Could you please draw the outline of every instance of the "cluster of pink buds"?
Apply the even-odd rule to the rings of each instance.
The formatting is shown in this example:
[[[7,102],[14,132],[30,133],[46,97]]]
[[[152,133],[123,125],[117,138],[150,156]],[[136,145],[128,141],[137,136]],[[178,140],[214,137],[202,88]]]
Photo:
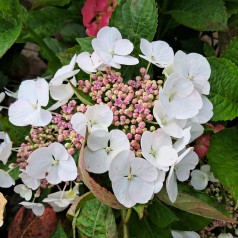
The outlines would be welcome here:
[[[137,153],[138,157],[140,154],[140,141],[143,131],[148,130],[155,131],[155,126],[146,127],[146,123],[153,125],[153,113],[152,111],[154,103],[158,98],[159,90],[162,80],[152,80],[148,74],[146,74],[146,69],[142,67],[140,71],[141,75],[136,77],[134,80],[129,80],[127,84],[123,83],[123,79],[119,73],[107,67],[106,74],[92,74],[91,76],[92,82],[88,81],[79,80],[78,85],[80,90],[88,94],[97,104],[103,103],[107,104],[113,112],[113,124],[121,129],[126,133],[129,140],[130,140],[131,150]]]

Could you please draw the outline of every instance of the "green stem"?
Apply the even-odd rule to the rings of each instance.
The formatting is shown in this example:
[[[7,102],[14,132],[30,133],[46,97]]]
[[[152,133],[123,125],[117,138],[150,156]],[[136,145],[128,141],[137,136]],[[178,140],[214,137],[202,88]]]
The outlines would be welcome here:
[[[158,126],[158,123],[153,121],[145,120],[146,119],[142,120],[146,123],[156,125]]]
[[[148,74],[149,66],[150,68],[151,63],[149,62],[146,69],[146,73]]]
[[[131,211],[131,209],[128,210],[126,209],[122,209],[121,212],[122,223],[123,235],[122,237],[125,238],[129,238],[129,233],[128,224],[127,224],[129,220]],[[128,213],[128,211],[129,212],[129,216]],[[130,210],[130,213],[129,211]]]

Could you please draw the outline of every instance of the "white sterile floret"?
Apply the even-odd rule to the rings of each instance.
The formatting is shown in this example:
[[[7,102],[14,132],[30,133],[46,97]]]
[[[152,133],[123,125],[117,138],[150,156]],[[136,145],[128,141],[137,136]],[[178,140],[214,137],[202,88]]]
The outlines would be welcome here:
[[[0,139],[4,141],[0,144],[0,160],[5,164],[7,163],[8,159],[10,156],[12,152],[11,149],[12,151],[12,143],[10,139],[10,138],[7,133],[3,132],[0,132]]]
[[[169,198],[171,202],[175,202],[177,197],[178,191],[177,183],[177,179],[182,182],[188,179],[190,174],[190,170],[193,170],[196,166],[199,160],[197,154],[194,152],[192,147],[190,147],[184,152],[180,155],[176,163],[172,166],[171,166],[169,174],[166,181],[166,187]]]
[[[70,64],[67,65],[62,67],[57,71],[52,79],[51,78],[50,84],[55,85],[62,85],[63,82],[68,79],[73,77],[75,75],[80,71],[79,69],[75,70],[74,69],[76,61],[76,55],[73,55],[75,56],[71,59]]]
[[[33,190],[36,190],[40,185],[40,179],[36,179],[30,176],[23,170],[21,170],[22,172],[19,176],[20,179],[21,177],[22,182],[29,188]]]
[[[184,135],[183,137],[178,139],[174,142],[173,147],[176,151],[177,153],[183,150],[184,148],[185,150],[186,145],[188,145],[190,141],[191,135],[191,127],[186,127],[188,128],[184,129]]]
[[[153,132],[146,131],[142,134],[141,143],[142,154],[145,159],[154,166],[159,169],[164,171],[168,171],[169,170],[169,166],[173,165],[178,159],[178,156],[176,150],[172,148],[172,141],[170,137],[165,133],[164,133],[162,129],[159,129]]]
[[[19,203],[19,204],[24,206],[25,208],[30,209],[31,209],[33,213],[37,216],[39,216],[43,215],[45,209],[44,205],[40,203],[28,202],[23,202]]]
[[[84,137],[85,137],[86,133],[87,128],[90,134],[92,131],[100,129],[101,130],[108,130],[108,128],[111,124],[113,120],[113,113],[110,108],[106,105],[93,105],[95,106],[90,106],[84,114],[82,113],[76,113],[72,116],[71,121],[72,126],[75,131],[80,135]]]
[[[206,58],[199,54],[195,53],[186,54],[182,51],[178,51],[175,55],[174,62],[174,72],[175,72],[181,77],[188,79],[194,84],[195,88],[199,93],[203,94],[208,95],[210,90],[210,85],[208,81],[209,78],[211,74],[211,69],[209,64]]]
[[[155,41],[150,43],[150,42],[145,39],[141,39],[140,48],[140,49],[143,54],[144,55],[138,55],[142,58],[161,68],[164,68],[173,63],[174,58],[174,54],[173,50],[169,45],[169,44],[163,41]]]
[[[169,117],[179,119],[188,119],[198,115],[199,111],[203,107],[203,102],[200,94],[194,89],[194,85],[189,79],[183,78],[179,76],[175,73],[172,73],[167,79],[164,84],[163,89],[161,88],[159,92],[161,105],[164,110]]]
[[[172,230],[172,234],[173,238],[200,238],[200,235],[198,233],[191,231],[182,231]]]
[[[41,108],[42,107],[47,106],[49,99],[49,86],[44,78],[39,78],[36,80],[27,80],[22,82],[19,89],[18,96],[18,100],[10,105],[8,113],[9,115],[9,119],[11,123],[17,126],[24,126],[28,125],[39,126],[44,126],[50,123],[52,116],[50,112]]]
[[[126,65],[134,65],[139,63],[138,59],[128,55],[133,51],[133,45],[130,41],[126,39],[122,39],[122,36],[120,32],[114,27],[103,27],[97,34],[96,38],[92,40],[92,45],[93,49],[97,52],[98,56],[100,57],[104,64],[120,69],[121,68],[121,64]]]
[[[57,100],[57,102],[51,106],[48,110],[51,111],[56,109],[63,105],[65,105],[71,98],[74,94],[74,91],[72,87],[68,81],[67,83],[63,83],[60,85],[58,85],[50,84],[49,89],[50,89],[50,93],[51,97],[55,100]],[[75,87],[77,83],[75,77],[74,76],[70,81]]]
[[[94,131],[88,136],[87,145],[84,152],[84,157],[86,168],[89,172],[92,172],[98,174],[108,171],[111,162],[119,152],[130,149],[130,144],[128,139],[125,133],[118,129],[114,129],[109,132],[102,130],[98,130]]]
[[[20,185],[16,185],[14,188],[14,192],[18,194],[27,201],[29,201],[31,199],[32,195],[32,190],[27,187],[23,184],[18,184]]]
[[[153,110],[153,115],[156,120],[160,126],[163,131],[167,134],[171,136],[176,138],[180,138],[184,136],[184,129],[183,129],[187,121],[188,120],[180,120],[172,118],[167,115],[160,102],[161,101],[156,101]]]
[[[13,185],[15,185],[15,181],[14,180],[9,174],[9,173],[1,169],[0,170],[0,187],[4,188],[8,188],[12,186]]]
[[[209,181],[214,182],[218,182],[218,181],[214,176],[212,172],[210,172],[210,165],[202,165],[200,169],[201,170],[193,170],[191,173],[191,185],[197,190],[202,190],[206,188],[208,184]]]
[[[57,184],[63,181],[71,181],[77,178],[77,168],[75,162],[73,158],[67,151],[65,147],[61,143],[55,142],[46,147],[42,147],[32,152],[27,160],[28,164],[26,167],[26,173],[31,177],[37,179],[41,179],[45,178],[51,184]]]
[[[68,191],[59,191],[54,193],[48,194],[47,198],[43,199],[43,202],[47,202],[48,204],[52,206],[53,210],[56,212],[60,212],[67,208],[69,205],[73,203],[74,200],[78,198],[78,190],[72,189]],[[75,196],[69,196],[69,193],[73,194]]]
[[[79,68],[81,68],[85,73],[89,74],[93,72],[97,72],[97,70],[101,70],[104,71],[106,66],[100,58],[96,52],[95,51],[91,54],[87,52],[83,52],[81,53],[77,56],[76,63],[78,64]]]
[[[112,188],[115,195],[119,202],[128,208],[133,206],[138,203],[143,204],[147,203],[153,196],[155,189],[155,182],[158,176],[158,172],[156,168],[152,166],[149,162],[141,158],[135,158],[133,151],[122,151],[113,159],[110,165],[109,172],[109,177],[112,182]]]

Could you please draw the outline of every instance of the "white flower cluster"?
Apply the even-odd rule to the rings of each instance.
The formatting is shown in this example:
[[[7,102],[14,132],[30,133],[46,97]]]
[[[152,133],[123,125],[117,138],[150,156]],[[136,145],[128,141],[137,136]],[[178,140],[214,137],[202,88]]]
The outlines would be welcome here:
[[[153,114],[160,127],[154,132],[144,131],[141,140],[141,147],[143,158],[137,158],[130,148],[130,144],[126,135],[119,129],[108,130],[113,120],[113,113],[107,105],[96,105],[88,107],[86,113],[77,113],[72,116],[71,122],[74,130],[86,139],[87,145],[85,149],[84,158],[87,170],[93,173],[100,174],[108,171],[114,193],[120,203],[127,207],[131,207],[138,203],[147,203],[154,195],[160,191],[166,178],[166,188],[171,201],[175,202],[178,193],[177,180],[184,181],[188,179],[191,171],[195,168],[198,162],[198,157],[191,146],[187,149],[187,145],[203,133],[202,124],[208,121],[213,115],[213,106],[205,95],[209,94],[210,86],[208,81],[211,71],[208,61],[201,55],[194,53],[189,54],[179,51],[174,55],[172,48],[165,42],[161,41],[149,42],[142,38],[140,48],[143,53],[140,57],[159,67],[164,68],[163,72],[167,78],[159,93],[159,99],[154,105]],[[93,53],[84,52],[72,58],[71,63],[59,69],[49,83],[44,78],[22,81],[17,96],[17,100],[9,107],[9,119],[14,125],[21,126],[29,125],[42,126],[49,124],[52,118],[51,111],[67,103],[74,93],[73,89],[70,84],[76,85],[75,75],[79,72],[79,69],[74,69],[76,64],[87,73],[95,72],[109,66],[120,69],[121,64],[130,65],[139,64],[138,59],[129,55],[133,50],[133,45],[128,39],[122,39],[121,33],[115,27],[104,27],[99,32],[96,38],[92,40]],[[55,142],[46,147],[40,148],[31,153],[28,159],[26,169],[20,173],[20,177],[24,183],[15,187],[15,191],[27,200],[21,204],[28,208],[32,208],[35,215],[41,215],[44,211],[43,204],[28,202],[32,196],[32,191],[38,188],[42,179],[53,185],[75,180],[77,176],[77,169],[74,159],[68,153],[64,146]],[[65,208],[76,198],[77,189],[67,191],[63,190],[49,195],[42,201],[49,203],[57,212]],[[49,101],[49,95],[57,102],[45,110]]]

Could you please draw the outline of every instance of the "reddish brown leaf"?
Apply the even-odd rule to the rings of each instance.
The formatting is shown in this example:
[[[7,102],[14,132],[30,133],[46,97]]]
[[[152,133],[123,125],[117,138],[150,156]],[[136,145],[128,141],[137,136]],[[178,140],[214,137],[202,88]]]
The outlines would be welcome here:
[[[39,217],[35,216],[32,211],[23,207],[21,207],[17,213],[10,227],[8,235],[8,238],[40,238],[38,237],[50,238],[51,235],[55,230],[57,226],[58,222],[57,216],[56,215],[52,208],[48,207],[45,208],[45,211],[43,215]]]

